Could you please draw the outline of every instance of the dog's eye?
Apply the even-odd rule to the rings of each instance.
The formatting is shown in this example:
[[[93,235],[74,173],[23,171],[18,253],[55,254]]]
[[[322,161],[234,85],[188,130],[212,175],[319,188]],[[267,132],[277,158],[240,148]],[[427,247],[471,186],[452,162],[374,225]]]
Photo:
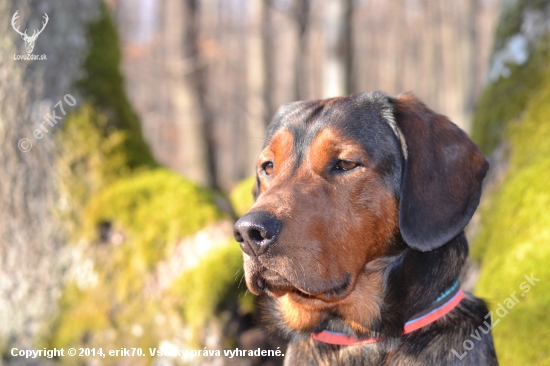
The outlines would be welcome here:
[[[262,170],[268,175],[272,175],[274,170],[273,162],[266,162],[262,164]]]
[[[346,171],[351,170],[356,168],[359,164],[350,161],[344,160],[338,160],[338,161],[335,167],[336,170],[341,170]]]

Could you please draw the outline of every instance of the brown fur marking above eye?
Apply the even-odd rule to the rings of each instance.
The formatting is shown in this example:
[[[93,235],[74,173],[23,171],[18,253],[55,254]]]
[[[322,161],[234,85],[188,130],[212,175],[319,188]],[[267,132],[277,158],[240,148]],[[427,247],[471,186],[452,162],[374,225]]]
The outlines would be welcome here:
[[[293,137],[291,132],[287,130],[281,130],[273,137],[271,141],[261,153],[258,159],[258,163],[257,171],[260,178],[260,188],[259,193],[263,193],[267,188],[269,184],[262,176],[261,172],[263,164],[268,161],[273,161],[273,166],[271,175],[275,174],[280,175],[284,175],[288,174],[292,167],[293,161],[292,157],[293,145]]]

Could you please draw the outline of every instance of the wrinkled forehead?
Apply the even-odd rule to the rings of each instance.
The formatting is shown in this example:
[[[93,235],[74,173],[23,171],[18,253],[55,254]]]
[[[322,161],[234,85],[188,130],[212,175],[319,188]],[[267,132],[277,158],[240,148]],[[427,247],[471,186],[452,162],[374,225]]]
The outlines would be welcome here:
[[[387,97],[382,93],[363,93],[346,97],[285,104],[280,108],[269,126],[264,147],[281,140],[281,135],[287,135],[284,152],[293,158],[296,169],[300,166],[306,153],[320,132],[328,130],[335,131],[333,137],[354,142],[365,151],[373,165],[382,168],[398,168],[400,172],[402,154],[399,140],[392,126],[394,122],[392,107]]]

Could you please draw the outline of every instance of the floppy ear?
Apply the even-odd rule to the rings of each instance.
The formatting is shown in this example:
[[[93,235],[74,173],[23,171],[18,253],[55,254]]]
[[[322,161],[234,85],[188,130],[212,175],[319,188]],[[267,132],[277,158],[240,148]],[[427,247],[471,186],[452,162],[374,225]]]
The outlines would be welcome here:
[[[399,223],[402,237],[411,248],[422,251],[429,251],[440,247],[459,234],[470,220],[479,203],[482,183],[489,166],[477,145],[474,144],[466,134],[444,116],[437,114],[428,108],[411,94],[407,92],[393,100],[396,123],[404,137],[407,149],[404,153],[407,157],[402,177],[399,210]]]

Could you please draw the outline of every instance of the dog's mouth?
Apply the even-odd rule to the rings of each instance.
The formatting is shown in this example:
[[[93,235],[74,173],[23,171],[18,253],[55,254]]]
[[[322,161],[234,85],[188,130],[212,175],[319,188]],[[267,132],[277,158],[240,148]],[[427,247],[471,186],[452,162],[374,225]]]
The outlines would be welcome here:
[[[275,272],[264,267],[260,269],[247,274],[247,284],[250,291],[257,295],[264,293],[272,297],[279,297],[287,294],[291,294],[304,300],[310,299],[313,300],[322,300],[326,302],[332,302],[337,301],[345,297],[351,292],[352,284],[352,276],[348,274],[344,275],[341,281],[337,283],[323,284],[318,284],[314,287],[306,284],[297,284]]]

